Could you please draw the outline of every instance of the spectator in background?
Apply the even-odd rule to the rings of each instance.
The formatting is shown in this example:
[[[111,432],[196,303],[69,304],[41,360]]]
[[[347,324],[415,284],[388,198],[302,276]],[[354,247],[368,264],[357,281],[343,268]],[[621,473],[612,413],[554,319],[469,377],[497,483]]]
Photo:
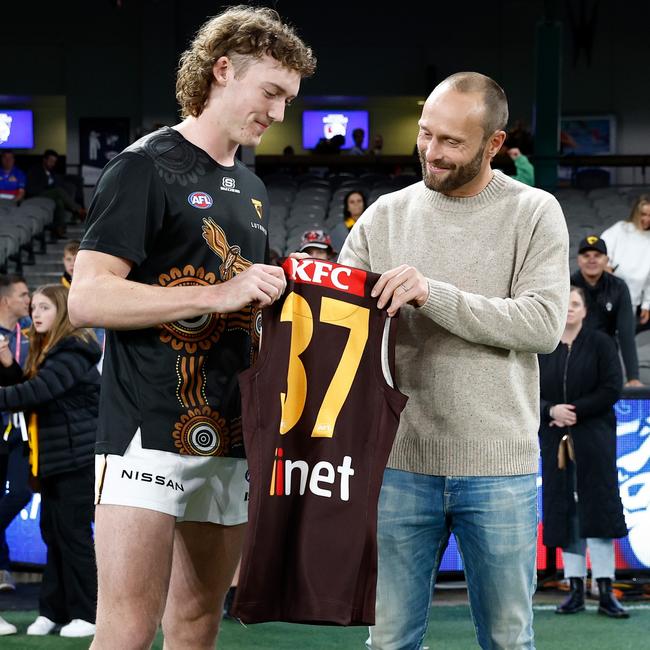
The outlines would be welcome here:
[[[373,155],[378,155],[382,154],[383,146],[384,143],[382,134],[376,134],[373,138],[371,147],[369,153]]]
[[[534,168],[525,154],[517,147],[512,146],[512,143],[507,140],[492,161],[492,168],[501,170],[506,174],[519,181],[530,186],[535,186],[535,181]]]
[[[646,328],[650,321],[650,195],[640,195],[634,204],[630,216],[627,221],[619,221],[602,233],[601,238],[605,240],[609,254],[609,260],[612,273],[621,278],[627,283],[630,292],[632,307],[638,318],[638,330]]]
[[[335,260],[336,252],[332,246],[331,239],[329,235],[324,229],[307,231],[303,234],[299,249],[299,252],[306,253],[309,257],[326,260]]]
[[[62,238],[66,236],[66,210],[70,211],[80,222],[85,218],[86,210],[77,204],[54,172],[58,159],[58,153],[51,149],[44,151],[41,163],[31,168],[27,178],[27,196],[41,196],[53,199],[56,205],[54,216],[54,236]]]
[[[71,284],[75,261],[81,243],[77,240],[70,240],[65,246],[63,252],[63,259],[64,271],[61,277],[61,284],[66,287],[69,288]]]
[[[539,355],[541,396],[540,404],[541,412],[540,438],[542,461],[544,543],[551,547],[562,547],[565,577],[570,579],[571,590],[569,596],[555,611],[559,614],[571,614],[584,610],[584,582],[586,575],[586,548],[590,550],[592,573],[599,586],[599,613],[616,618],[625,618],[629,616],[612,593],[615,565],[613,538],[626,537],[627,530],[619,492],[616,462],[616,419],[613,407],[620,395],[622,380],[621,369],[615,344],[607,334],[582,326],[586,316],[585,296],[580,288],[572,287],[565,329],[559,345],[552,353]]]
[[[350,231],[367,206],[364,194],[360,191],[356,190],[352,190],[346,194],[343,200],[343,219],[334,228],[331,233],[332,247],[337,251],[341,251],[343,245]]]
[[[354,144],[347,153],[350,155],[366,155],[367,151],[363,147],[363,143],[365,134],[364,129],[360,128],[355,128],[352,132],[352,137]]]
[[[26,177],[23,171],[15,166],[15,159],[13,151],[9,150],[3,150],[0,154],[0,199],[9,200],[18,203],[25,197]]]
[[[577,260],[579,269],[571,277],[571,283],[585,292],[587,313],[584,323],[585,327],[602,331],[618,342],[625,367],[627,381],[626,386],[638,387],[643,385],[639,380],[638,356],[635,341],[635,322],[629,291],[625,281],[606,271],[608,263],[607,247],[605,241],[596,235],[589,235],[579,243]]]
[[[74,327],[69,320],[67,307],[68,289],[60,285],[45,285],[35,292],[32,299],[32,325],[30,329],[30,348],[24,371],[12,356],[7,340],[0,342],[0,385],[0,408],[14,412],[25,411],[29,420],[31,473],[39,479],[41,491],[41,534],[47,546],[47,559],[39,601],[39,617],[28,627],[27,634],[40,636],[50,634],[57,625],[63,625],[59,634],[65,637],[84,637],[94,635],[97,588],[97,580],[92,530],[94,486],[94,452],[99,396],[99,375],[96,366],[102,354],[91,331]]]
[[[0,437],[0,534],[0,591],[15,591],[15,585],[10,570],[10,556],[6,538],[6,530],[14,519],[29,502],[32,495],[28,482],[29,467],[20,427],[9,427],[12,415],[2,412],[2,427]],[[26,360],[29,348],[28,339],[21,327],[21,320],[29,317],[30,301],[29,289],[23,277],[15,275],[0,276],[0,340],[6,343],[12,359],[22,366]],[[4,492],[8,480],[10,489]]]
[[[516,172],[512,178],[530,186],[535,186],[535,179],[534,168],[526,155],[522,153],[520,149],[516,147],[507,147],[507,154],[513,161],[515,166]]]

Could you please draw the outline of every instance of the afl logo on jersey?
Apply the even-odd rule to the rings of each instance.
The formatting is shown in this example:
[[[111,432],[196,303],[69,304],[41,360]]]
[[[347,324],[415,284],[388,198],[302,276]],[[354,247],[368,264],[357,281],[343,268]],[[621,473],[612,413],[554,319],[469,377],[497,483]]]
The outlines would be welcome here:
[[[200,209],[206,209],[210,208],[213,204],[213,200],[211,196],[204,192],[198,191],[191,193],[188,197],[188,201],[191,206]]]

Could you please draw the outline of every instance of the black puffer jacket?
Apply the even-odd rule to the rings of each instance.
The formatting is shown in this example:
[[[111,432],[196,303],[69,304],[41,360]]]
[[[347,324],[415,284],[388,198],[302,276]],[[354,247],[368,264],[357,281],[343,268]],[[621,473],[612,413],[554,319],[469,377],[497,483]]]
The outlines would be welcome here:
[[[100,376],[96,366],[101,356],[101,350],[96,342],[87,342],[76,336],[69,336],[58,343],[46,356],[36,376],[25,381],[21,368],[15,363],[9,368],[0,368],[0,384],[7,386],[0,389],[0,411],[24,412],[36,412],[38,419],[39,465],[39,476],[46,477],[73,470],[93,463],[98,409]]]
[[[570,350],[561,342],[553,353],[539,356],[541,392],[541,424],[539,432],[542,458],[544,543],[552,547],[566,547],[571,541],[571,529],[569,519],[573,506],[573,487],[568,469],[559,469],[557,456],[559,443],[564,434],[570,433],[575,448],[577,482],[579,530],[581,537],[616,538],[625,536],[627,532],[619,491],[616,461],[616,420],[613,407],[621,392],[622,372],[615,344],[605,333],[583,328],[574,341]],[[574,404],[578,423],[570,428],[551,427],[549,411],[552,406],[561,403]]]

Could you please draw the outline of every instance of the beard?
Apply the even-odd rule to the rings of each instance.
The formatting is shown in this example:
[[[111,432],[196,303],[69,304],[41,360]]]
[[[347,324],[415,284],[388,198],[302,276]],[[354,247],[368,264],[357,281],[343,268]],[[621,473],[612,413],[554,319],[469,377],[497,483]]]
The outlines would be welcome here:
[[[422,175],[424,183],[427,188],[444,194],[455,190],[472,181],[479,173],[483,162],[483,158],[485,147],[485,142],[480,146],[476,155],[468,162],[462,165],[457,165],[444,159],[437,159],[432,162],[437,167],[450,170],[442,177],[428,172],[425,154],[422,149],[418,149],[419,156],[422,168]]]

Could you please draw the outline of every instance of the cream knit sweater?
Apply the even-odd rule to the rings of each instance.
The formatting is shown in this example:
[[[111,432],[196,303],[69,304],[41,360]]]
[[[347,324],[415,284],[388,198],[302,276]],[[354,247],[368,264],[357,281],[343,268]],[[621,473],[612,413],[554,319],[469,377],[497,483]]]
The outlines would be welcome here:
[[[388,465],[393,468],[433,475],[484,476],[535,473],[538,467],[539,387],[537,353],[549,353],[556,347],[565,324],[569,289],[568,238],[563,212],[553,195],[520,183],[495,170],[493,178],[483,191],[470,198],[453,198],[428,189],[421,182],[378,199],[357,222],[338,257],[341,263],[381,273],[405,263],[414,266],[429,280],[429,298],[422,308],[407,306],[401,310],[396,353],[397,387],[410,398],[403,414]]]

